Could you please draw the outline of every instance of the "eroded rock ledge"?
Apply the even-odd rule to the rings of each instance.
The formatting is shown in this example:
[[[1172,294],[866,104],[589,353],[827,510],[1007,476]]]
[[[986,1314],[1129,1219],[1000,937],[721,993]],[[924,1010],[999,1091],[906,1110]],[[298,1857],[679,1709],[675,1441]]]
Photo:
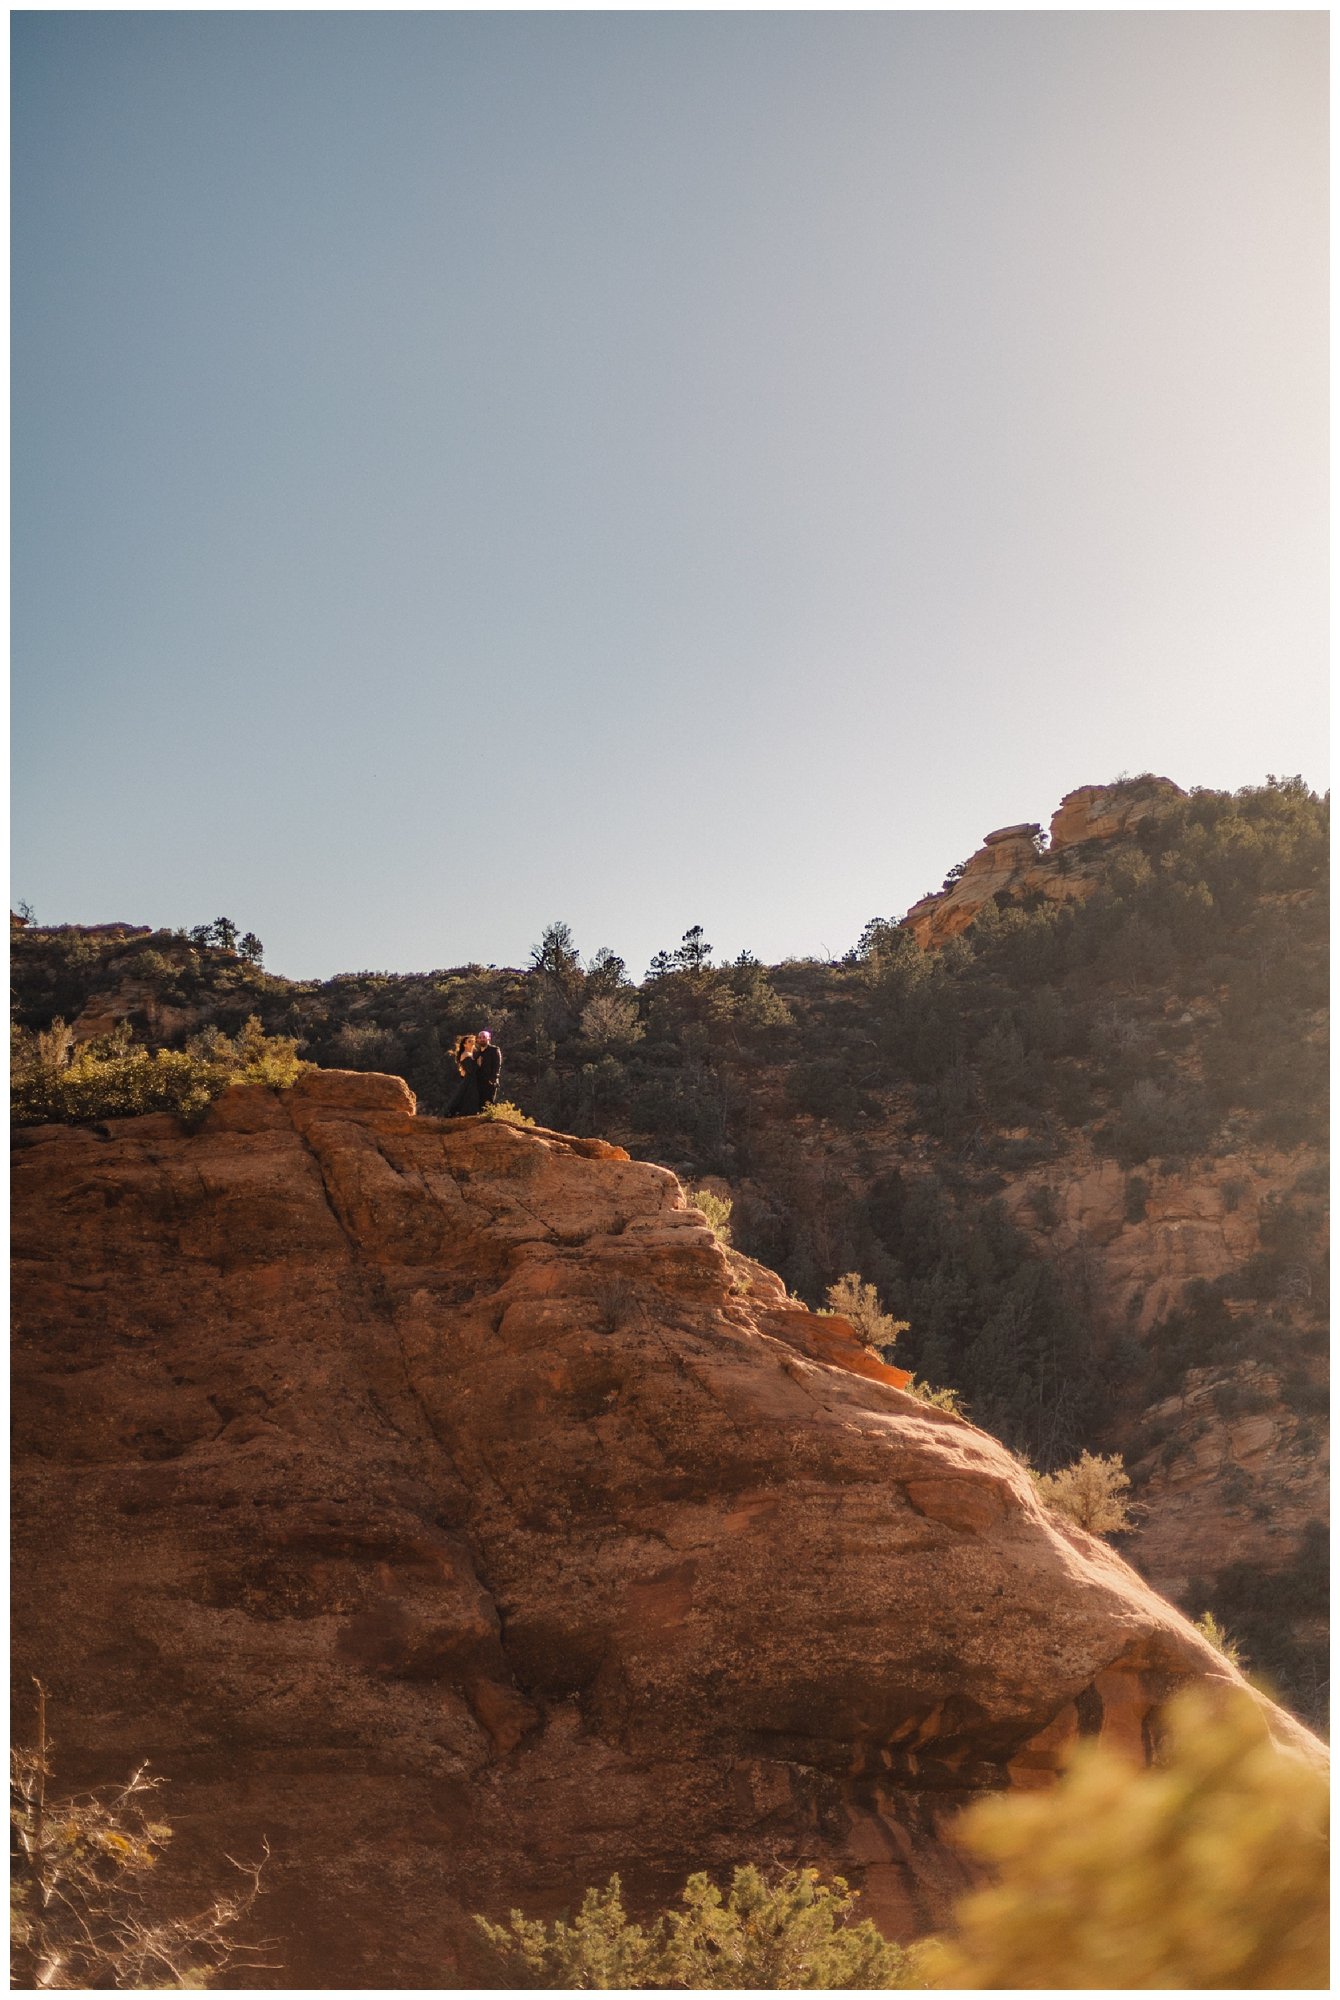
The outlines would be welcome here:
[[[600,1142],[482,1122],[419,1119],[399,1079],[314,1071],[289,1094],[232,1090],[191,1136],[168,1116],[19,1133],[14,1167],[15,1687],[35,1672],[50,1686],[64,1779],[117,1778],[145,1755],[165,1777],[187,1867],[272,1845],[266,1924],[285,1945],[277,1986],[445,1985],[464,1977],[465,1911],[558,1908],[618,1867],[633,1899],[670,1892],[690,1869],[773,1857],[841,1868],[890,1932],[912,1935],[937,1921],[960,1876],[943,1829],[979,1788],[1047,1782],[1076,1733],[1103,1731],[1140,1754],[1167,1693],[1189,1677],[1233,1678],[1221,1657],[1104,1546],[1044,1515],[1019,1467],[989,1436],[910,1397],[839,1321],[805,1314],[771,1274],[723,1252],[673,1176]]]
[[[920,899],[902,920],[923,948],[937,948],[968,929],[987,904],[1000,898],[1014,902],[1032,896],[1055,903],[1083,900],[1092,894],[1102,876],[1093,859],[1106,844],[1126,838],[1144,820],[1164,812],[1185,793],[1170,780],[1153,776],[1145,780],[1079,788],[1066,795],[1052,818],[1048,837],[1043,837],[1040,823],[1018,823],[986,834],[982,847],[970,857],[944,889]]]

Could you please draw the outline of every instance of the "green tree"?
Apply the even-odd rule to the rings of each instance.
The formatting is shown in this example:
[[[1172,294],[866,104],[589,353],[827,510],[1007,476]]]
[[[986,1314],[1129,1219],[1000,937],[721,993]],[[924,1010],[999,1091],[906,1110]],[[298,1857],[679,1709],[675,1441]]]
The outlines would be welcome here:
[[[561,1009],[560,1029],[574,1025],[585,986],[585,975],[582,970],[581,959],[570,928],[565,922],[556,921],[546,926],[539,942],[532,950],[530,963],[533,972]]]
[[[625,961],[608,946],[601,946],[594,955],[587,968],[586,987],[588,994],[606,994],[613,993],[630,986]]]

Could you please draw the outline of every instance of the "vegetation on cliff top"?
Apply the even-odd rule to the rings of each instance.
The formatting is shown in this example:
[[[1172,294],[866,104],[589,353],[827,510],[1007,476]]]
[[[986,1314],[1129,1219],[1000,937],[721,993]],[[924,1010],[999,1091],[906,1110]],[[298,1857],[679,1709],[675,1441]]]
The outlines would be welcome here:
[[[303,1067],[293,1038],[267,1036],[253,1014],[231,1039],[212,1024],[190,1039],[184,1050],[150,1049],[134,1042],[124,1022],[110,1033],[75,1046],[66,1024],[58,1017],[48,1029],[35,1032],[11,1028],[11,1118],[16,1125],[104,1120],[166,1110],[191,1120],[199,1117],[213,1100],[234,1084],[261,1084],[275,1089],[291,1087]]]

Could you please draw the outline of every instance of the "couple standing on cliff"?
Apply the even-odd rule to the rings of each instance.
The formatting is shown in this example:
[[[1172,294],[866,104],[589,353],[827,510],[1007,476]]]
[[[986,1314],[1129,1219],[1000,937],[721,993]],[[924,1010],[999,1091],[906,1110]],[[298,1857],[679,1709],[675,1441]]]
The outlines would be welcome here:
[[[493,1044],[490,1030],[484,1029],[475,1034],[465,1034],[458,1037],[451,1057],[459,1079],[449,1095],[446,1110],[448,1116],[473,1116],[496,1098],[502,1060],[501,1051]]]

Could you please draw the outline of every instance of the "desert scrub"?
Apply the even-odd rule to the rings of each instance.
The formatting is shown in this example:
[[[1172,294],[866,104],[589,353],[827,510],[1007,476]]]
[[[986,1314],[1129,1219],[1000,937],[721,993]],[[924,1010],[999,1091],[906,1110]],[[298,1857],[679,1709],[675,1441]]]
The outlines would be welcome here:
[[[535,1128],[536,1120],[526,1114],[511,1100],[498,1100],[484,1106],[478,1115],[485,1119],[524,1128]]]
[[[1167,1709],[1168,1732],[1154,1768],[1141,1770],[1096,1739],[1079,1744],[1070,1770],[1054,1790],[998,1796],[973,1806],[959,1824],[962,1843],[996,1878],[958,1903],[953,1932],[918,1955],[935,1986],[962,1989],[1313,1989],[1327,1986],[1328,1786],[1322,1771],[1272,1743],[1262,1710],[1247,1694],[1195,1691],[1178,1697]]]
[[[1196,1622],[1196,1628],[1207,1641],[1216,1648],[1233,1667],[1244,1671],[1244,1661],[1240,1647],[1216,1619],[1212,1611],[1207,1609]]]
[[[210,1103],[233,1084],[261,1084],[273,1088],[289,1088],[306,1066],[298,1060],[294,1038],[266,1035],[254,1014],[233,1039],[212,1026],[190,1040],[184,1050],[150,1050],[134,1043],[124,1023],[113,1033],[76,1046],[67,1025],[58,1018],[50,1029],[36,1034],[11,1028],[11,1119],[15,1125],[95,1121],[169,1110],[192,1122],[202,1116]]]
[[[899,1334],[909,1331],[909,1322],[897,1319],[883,1311],[875,1286],[864,1281],[858,1272],[847,1272],[827,1288],[827,1310],[848,1319],[866,1346],[887,1360]]]
[[[662,1911],[645,1927],[628,1920],[617,1874],[604,1889],[589,1888],[576,1919],[547,1926],[514,1910],[506,1927],[476,1916],[475,1923],[509,1981],[517,1986],[573,1989],[622,1988],[888,1989],[913,1984],[907,1953],[884,1938],[871,1921],[854,1921],[857,1896],[840,1877],[825,1883],[815,1868],[788,1869],[771,1880],[753,1865],[737,1867],[725,1896],[703,1872],[690,1877],[680,1895],[681,1908]]]
[[[951,1387],[937,1387],[914,1377],[906,1386],[907,1393],[911,1394],[931,1406],[963,1418],[967,1420],[967,1409],[958,1390]]]
[[[711,1228],[718,1243],[724,1248],[729,1248],[732,1242],[731,1221],[733,1202],[730,1197],[719,1197],[704,1189],[691,1189],[686,1192],[686,1201],[701,1212]]]
[[[1124,1531],[1133,1525],[1125,1500],[1130,1482],[1120,1455],[1100,1456],[1084,1451],[1075,1463],[1048,1475],[1029,1470],[1044,1505],[1091,1533],[1098,1535]]]

